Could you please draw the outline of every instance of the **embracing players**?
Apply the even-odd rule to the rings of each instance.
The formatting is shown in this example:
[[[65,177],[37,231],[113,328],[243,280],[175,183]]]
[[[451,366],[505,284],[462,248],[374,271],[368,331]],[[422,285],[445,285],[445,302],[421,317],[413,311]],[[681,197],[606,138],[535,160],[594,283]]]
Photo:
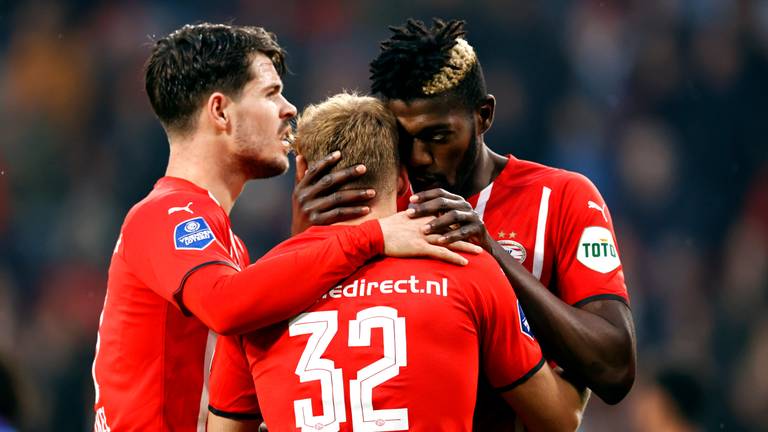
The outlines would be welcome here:
[[[576,389],[553,372],[544,359],[512,289],[493,258],[483,252],[463,268],[434,260],[387,258],[373,260],[337,284],[330,284],[328,292],[306,311],[290,320],[253,333],[219,339],[211,373],[211,432],[254,429],[263,417],[271,431],[301,430],[412,431],[470,431],[480,368],[492,386],[520,416],[524,425],[534,431],[573,431],[579,424],[582,402]],[[329,226],[314,227],[277,246],[264,259],[307,248],[352,225],[396,213],[396,195],[408,186],[397,156],[397,129],[395,117],[378,99],[342,93],[304,111],[298,122],[296,149],[310,163],[339,148],[343,155],[337,170],[363,162],[369,168],[365,175],[347,187],[374,188],[378,193],[367,216]]]
[[[608,403],[618,403],[632,387],[635,374],[635,335],[621,263],[609,211],[595,186],[582,175],[494,153],[484,142],[483,135],[492,125],[496,100],[487,91],[480,63],[472,46],[465,39],[464,22],[435,20],[432,26],[410,19],[404,26],[392,28],[393,36],[381,44],[381,52],[371,64],[372,89],[396,115],[400,127],[401,155],[414,189],[419,192],[411,200],[417,216],[432,214],[441,216],[424,228],[430,233],[443,233],[446,241],[469,238],[483,246],[498,261],[517,295],[547,358],[561,366],[571,379],[582,383]],[[306,211],[295,225],[300,226],[310,217],[315,224],[337,222],[339,202],[347,202],[344,214],[361,214],[345,194],[326,193],[356,175],[349,170],[328,179],[326,188],[307,189],[301,182],[296,193]],[[512,423],[497,399],[482,391],[477,423],[479,429],[502,430]]]
[[[247,180],[281,174],[288,168],[288,122],[297,111],[282,95],[283,52],[273,35],[258,27],[203,24],[184,27],[157,41],[146,66],[146,88],[149,99],[169,138],[170,154],[166,176],[158,180],[150,194],[131,209],[125,219],[111,261],[107,291],[100,324],[93,367],[96,431],[204,431],[208,409],[207,386],[209,365],[217,335],[251,331],[295,315],[314,302],[331,285],[377,255],[432,255],[464,264],[467,259],[444,248],[428,244],[416,224],[403,214],[340,229],[301,249],[271,255],[250,265],[246,248],[230,227],[229,213]],[[309,265],[322,260],[323,266]]]

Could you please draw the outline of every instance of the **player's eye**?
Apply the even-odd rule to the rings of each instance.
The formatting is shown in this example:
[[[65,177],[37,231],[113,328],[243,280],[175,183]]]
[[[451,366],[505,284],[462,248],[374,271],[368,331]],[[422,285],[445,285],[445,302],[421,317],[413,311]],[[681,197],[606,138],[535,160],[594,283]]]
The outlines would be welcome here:
[[[281,88],[278,86],[272,86],[274,87],[270,87],[267,93],[267,96],[270,97],[276,96],[280,94],[281,92]]]
[[[446,142],[448,138],[448,134],[446,133],[433,133],[428,137],[428,141],[434,142],[437,143],[442,143]]]

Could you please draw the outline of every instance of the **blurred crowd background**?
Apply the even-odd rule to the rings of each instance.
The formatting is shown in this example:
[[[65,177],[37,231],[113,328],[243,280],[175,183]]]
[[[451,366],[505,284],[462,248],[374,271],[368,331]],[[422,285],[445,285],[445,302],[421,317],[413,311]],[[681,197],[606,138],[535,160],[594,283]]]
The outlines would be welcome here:
[[[300,108],[343,89],[368,90],[368,64],[378,51],[378,42],[388,37],[387,25],[399,24],[407,18],[463,18],[498,103],[496,119],[485,140],[494,150],[584,173],[596,183],[612,210],[636,322],[639,348],[638,382],[627,400],[611,408],[593,398],[582,427],[583,431],[768,430],[768,179],[768,1],[731,0],[651,0],[617,1],[511,0],[277,1],[34,1],[0,1],[0,359],[0,416],[26,431],[85,431],[93,428],[91,366],[109,259],[124,215],[163,174],[168,146],[144,94],[142,66],[155,36],[162,36],[183,24],[204,21],[259,25],[277,33],[288,52],[292,74],[285,78],[286,96]],[[232,214],[234,226],[255,258],[289,235],[291,174],[250,184]]]

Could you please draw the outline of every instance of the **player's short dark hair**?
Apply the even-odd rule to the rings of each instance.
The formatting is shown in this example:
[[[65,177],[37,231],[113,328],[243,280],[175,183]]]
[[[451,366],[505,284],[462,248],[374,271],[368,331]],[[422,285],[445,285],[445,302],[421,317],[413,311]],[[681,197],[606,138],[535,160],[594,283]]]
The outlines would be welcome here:
[[[488,93],[481,65],[470,46],[474,58],[456,83],[445,83],[434,86],[436,77],[447,74],[455,73],[459,68],[451,62],[453,50],[457,43],[465,37],[464,21],[458,20],[445,21],[435,18],[431,27],[426,26],[422,21],[410,19],[401,27],[390,27],[392,36],[380,44],[381,52],[370,64],[372,93],[390,99],[409,101],[416,99],[441,97],[471,110],[476,109]],[[425,85],[433,84],[431,91],[425,91]]]
[[[254,53],[261,52],[272,60],[278,74],[282,75],[286,72],[284,50],[278,45],[275,35],[260,27],[203,23],[194,25],[186,25],[156,41],[145,67],[145,88],[154,111],[166,129],[182,133],[194,127],[194,115],[203,100],[215,90],[234,98],[238,97],[246,83],[253,79],[250,68]]]

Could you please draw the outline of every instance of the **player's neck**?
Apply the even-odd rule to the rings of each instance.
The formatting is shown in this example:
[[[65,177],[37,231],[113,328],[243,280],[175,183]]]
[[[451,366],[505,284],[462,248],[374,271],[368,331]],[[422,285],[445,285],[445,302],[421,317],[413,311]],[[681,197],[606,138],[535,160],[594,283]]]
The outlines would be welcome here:
[[[396,196],[392,195],[391,197],[382,198],[370,205],[371,212],[366,215],[355,219],[339,222],[332,225],[358,225],[370,220],[380,219],[395,214],[397,210]]]
[[[224,161],[222,152],[210,151],[216,147],[194,140],[196,139],[192,138],[181,142],[172,142],[169,160],[165,175],[184,179],[210,192],[228,215],[242,190],[247,178],[236,170],[229,169]]]
[[[475,163],[472,168],[472,172],[465,188],[460,193],[463,197],[468,198],[480,192],[497,178],[508,162],[507,158],[494,152],[489,148],[480,140],[480,150]]]

